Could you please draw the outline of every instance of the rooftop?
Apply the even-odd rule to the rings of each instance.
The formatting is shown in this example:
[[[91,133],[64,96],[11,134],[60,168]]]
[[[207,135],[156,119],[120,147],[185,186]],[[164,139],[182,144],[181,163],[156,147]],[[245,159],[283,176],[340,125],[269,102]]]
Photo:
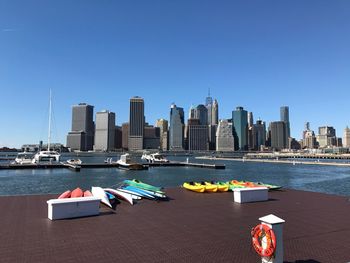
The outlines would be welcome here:
[[[243,204],[234,203],[232,193],[199,194],[178,188],[172,188],[165,190],[172,200],[160,202],[142,200],[133,206],[123,202],[113,211],[102,206],[100,216],[65,220],[51,221],[47,218],[47,200],[58,196],[50,195],[13,196],[0,197],[0,206],[2,210],[0,221],[0,248],[1,262],[150,262],[259,262],[259,257],[251,246],[250,231],[252,227],[259,223],[259,218],[271,214],[275,215],[285,220],[284,229],[284,258],[286,262],[349,262],[350,227],[349,223],[350,213],[350,203],[348,198],[309,192],[290,190],[269,192],[269,201]]]

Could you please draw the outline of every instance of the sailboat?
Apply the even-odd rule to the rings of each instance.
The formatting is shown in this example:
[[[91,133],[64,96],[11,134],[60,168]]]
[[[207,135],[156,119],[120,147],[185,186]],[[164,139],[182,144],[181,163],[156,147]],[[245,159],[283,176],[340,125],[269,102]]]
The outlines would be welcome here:
[[[48,143],[47,150],[44,150],[40,151],[34,155],[34,157],[32,161],[32,163],[49,162],[59,162],[60,158],[60,153],[59,153],[56,151],[50,150],[51,132],[51,115],[52,111],[51,90],[50,90],[49,109],[49,118],[48,137]]]

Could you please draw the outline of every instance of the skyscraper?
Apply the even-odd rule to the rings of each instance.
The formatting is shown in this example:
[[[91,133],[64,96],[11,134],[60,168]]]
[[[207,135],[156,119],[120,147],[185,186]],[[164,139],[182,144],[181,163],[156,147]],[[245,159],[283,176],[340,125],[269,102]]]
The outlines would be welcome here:
[[[271,122],[270,125],[269,129],[271,144],[271,148],[275,150],[281,150],[287,147],[285,138],[286,134],[286,125],[284,121],[274,121],[276,122]]]
[[[200,121],[197,119],[189,119],[188,122],[187,130],[188,136],[187,135],[188,141],[188,150],[191,151],[207,151],[208,149],[208,126],[206,125],[200,125]]]
[[[174,104],[171,105],[170,116],[169,139],[169,150],[174,151],[179,150],[183,150],[184,148],[184,113],[183,108],[178,107]]]
[[[129,126],[129,143],[128,141],[129,150],[142,150],[143,148],[144,123],[145,118],[144,115],[144,100],[137,96],[130,99],[130,105]]]
[[[265,123],[261,120],[257,120],[256,125],[255,123],[252,127],[252,149],[255,150],[261,150],[261,147],[265,146],[266,138],[266,128]]]
[[[237,136],[238,142],[236,143],[235,141],[235,150],[247,150],[248,148],[248,120],[247,111],[242,108],[244,107],[237,107],[235,108],[237,109],[232,112],[233,126],[233,134]]]
[[[219,120],[219,119],[218,110],[219,112],[218,106],[219,108],[218,101],[215,99],[214,99],[212,107],[212,113],[211,124],[213,125],[217,125]]]
[[[164,151],[166,151],[168,148],[168,121],[164,119],[158,119],[155,126],[160,128],[160,149]]]
[[[289,107],[287,106],[283,106],[281,107],[280,108],[280,121],[283,121],[285,124],[285,141],[286,139],[285,145],[288,145],[288,138],[291,137],[290,132],[289,112]]]
[[[207,109],[207,121],[208,125],[211,125],[212,124],[212,120],[213,104],[213,99],[210,95],[210,88],[208,92],[208,98],[207,96],[205,102],[205,106]]]
[[[317,141],[319,145],[320,148],[331,146],[335,146],[337,145],[336,138],[336,130],[331,126],[321,126],[323,127],[319,127],[319,133],[317,136]]]
[[[206,107],[202,104],[199,104],[195,109],[195,118],[200,120],[200,125],[208,125],[208,111]]]
[[[216,151],[220,151],[225,152],[230,151],[234,151],[234,138],[232,132],[232,123],[230,123],[226,120],[220,120],[220,121],[217,128],[216,135]]]
[[[350,130],[348,126],[344,129],[343,142],[343,146],[349,148],[350,146]]]
[[[72,107],[72,131],[68,133],[67,140],[67,147],[72,150],[87,151],[93,149],[94,133],[93,110],[93,106],[89,105],[85,103],[81,103]]]
[[[124,150],[128,150],[129,133],[129,123],[123,123],[122,126],[122,147]]]
[[[115,144],[115,113],[104,110],[105,111],[97,112],[96,115],[95,140],[94,149],[97,151],[109,151],[114,150]]]

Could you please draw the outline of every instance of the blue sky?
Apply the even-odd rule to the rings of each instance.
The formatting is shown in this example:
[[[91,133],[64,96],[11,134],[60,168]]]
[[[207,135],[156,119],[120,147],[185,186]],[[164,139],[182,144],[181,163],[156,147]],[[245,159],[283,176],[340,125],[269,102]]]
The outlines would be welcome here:
[[[268,123],[279,119],[279,108],[283,105],[290,106],[291,135],[300,139],[305,122],[310,120],[312,129],[316,131],[319,126],[330,125],[337,129],[337,135],[341,137],[346,126],[350,124],[348,105],[350,90],[350,1],[324,1],[320,0],[298,1],[231,1],[180,0],[136,1],[100,1],[0,0],[0,89],[1,93],[0,113],[0,146],[18,147],[25,143],[36,143],[40,140],[47,141],[48,105],[49,89],[52,89],[54,114],[52,136],[54,141],[66,143],[66,135],[71,127],[71,107],[82,101],[95,106],[95,112],[105,109],[115,112],[118,125],[128,120],[129,100],[133,95],[144,97],[146,120],[153,125],[157,118],[169,118],[170,105],[173,101],[187,111],[192,104],[204,103],[209,87],[213,97],[219,101],[219,118],[229,118],[235,106],[242,106]]]

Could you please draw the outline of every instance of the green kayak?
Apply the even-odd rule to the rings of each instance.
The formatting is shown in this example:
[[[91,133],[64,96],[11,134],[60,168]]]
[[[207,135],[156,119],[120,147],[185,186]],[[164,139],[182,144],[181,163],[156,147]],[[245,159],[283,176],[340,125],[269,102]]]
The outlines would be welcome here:
[[[133,180],[124,180],[123,182],[124,184],[132,186],[143,189],[160,193],[165,193],[161,191],[162,187],[158,187],[147,184],[140,181],[136,179],[131,179]]]

